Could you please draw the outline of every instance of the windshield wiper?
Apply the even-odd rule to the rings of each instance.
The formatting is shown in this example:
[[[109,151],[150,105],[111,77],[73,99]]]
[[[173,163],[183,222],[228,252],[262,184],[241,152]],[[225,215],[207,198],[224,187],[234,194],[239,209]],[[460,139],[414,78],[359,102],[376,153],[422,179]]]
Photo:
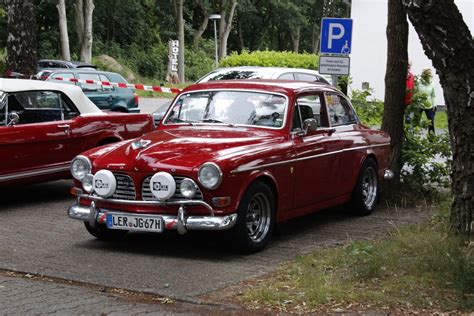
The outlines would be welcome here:
[[[173,118],[172,121],[174,123],[187,123],[192,126],[194,125],[192,121],[185,120],[178,118]]]
[[[200,122],[209,123],[225,123],[221,121],[220,120],[212,119],[202,119],[204,120],[200,120]]]
[[[199,122],[208,123],[216,123],[225,124],[227,126],[231,127],[235,127],[235,124],[222,122],[222,121],[214,119],[202,119],[204,120],[200,120]]]

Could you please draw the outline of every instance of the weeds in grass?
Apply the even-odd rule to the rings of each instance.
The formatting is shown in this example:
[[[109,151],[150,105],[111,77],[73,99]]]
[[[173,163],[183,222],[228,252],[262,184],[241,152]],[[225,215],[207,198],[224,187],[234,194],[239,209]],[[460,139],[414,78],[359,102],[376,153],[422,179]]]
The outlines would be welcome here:
[[[351,304],[364,304],[379,308],[395,308],[422,309],[436,311],[450,311],[454,310],[469,311],[474,310],[474,249],[473,242],[450,234],[448,230],[448,208],[449,202],[440,203],[440,209],[432,219],[425,223],[395,230],[386,237],[371,241],[354,241],[342,247],[321,250],[309,255],[303,256],[280,269],[278,273],[243,294],[243,301],[251,305],[297,311],[313,311],[324,306]]]

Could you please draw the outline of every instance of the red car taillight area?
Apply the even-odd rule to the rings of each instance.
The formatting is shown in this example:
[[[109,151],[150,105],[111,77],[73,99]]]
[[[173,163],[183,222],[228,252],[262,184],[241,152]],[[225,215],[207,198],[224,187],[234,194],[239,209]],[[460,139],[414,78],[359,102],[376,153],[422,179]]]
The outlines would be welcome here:
[[[138,107],[139,100],[138,95],[137,93],[134,93],[134,101],[135,107]]]

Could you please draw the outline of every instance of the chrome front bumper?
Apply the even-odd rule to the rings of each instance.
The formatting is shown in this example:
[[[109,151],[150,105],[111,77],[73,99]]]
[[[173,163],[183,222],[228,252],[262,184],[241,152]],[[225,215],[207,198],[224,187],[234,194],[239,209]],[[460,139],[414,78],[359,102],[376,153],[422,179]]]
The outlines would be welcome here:
[[[226,230],[232,228],[235,224],[237,220],[237,214],[233,214],[221,217],[210,215],[212,216],[187,216],[185,209],[185,205],[180,205],[177,216],[173,215],[145,214],[147,215],[161,217],[163,220],[164,228],[170,230],[177,230],[179,234],[184,234],[189,230]],[[105,223],[106,212],[96,207],[94,200],[89,208],[76,203],[69,208],[68,213],[69,217],[87,222],[94,227],[97,223],[101,224]],[[111,210],[114,214],[121,213],[125,215],[134,215],[134,213],[128,213]]]

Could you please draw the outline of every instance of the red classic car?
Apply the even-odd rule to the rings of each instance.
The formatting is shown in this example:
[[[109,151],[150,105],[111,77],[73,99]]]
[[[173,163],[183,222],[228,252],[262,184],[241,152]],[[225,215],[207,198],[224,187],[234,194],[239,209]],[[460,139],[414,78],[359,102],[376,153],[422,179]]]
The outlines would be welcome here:
[[[394,176],[389,169],[390,139],[386,133],[362,126],[350,103],[342,93],[327,84],[289,81],[217,81],[189,86],[176,97],[156,130],[140,138],[87,151],[73,159],[71,170],[76,184],[72,191],[78,200],[67,212],[71,218],[82,220],[90,233],[100,239],[116,239],[131,231],[161,232],[175,228],[181,235],[189,230],[226,230],[234,244],[241,249],[251,252],[261,250],[268,242],[275,223],[340,204],[351,203],[351,210],[360,214],[370,214],[375,207],[379,194],[379,180]]]
[[[0,167],[0,186],[38,182],[70,177],[70,163],[73,158],[80,153],[91,148],[127,139],[141,136],[154,128],[152,117],[144,114],[133,114],[105,113],[98,109],[83,93],[79,87],[69,85],[29,80],[9,79],[0,79],[0,156],[2,160]]]

